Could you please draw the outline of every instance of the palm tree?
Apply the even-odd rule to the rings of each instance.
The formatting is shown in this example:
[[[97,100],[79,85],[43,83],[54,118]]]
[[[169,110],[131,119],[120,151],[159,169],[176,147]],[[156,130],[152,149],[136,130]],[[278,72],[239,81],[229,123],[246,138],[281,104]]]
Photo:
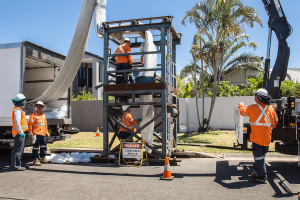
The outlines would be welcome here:
[[[202,108],[203,126],[204,128],[204,81],[203,76],[204,78],[204,72],[202,54],[202,46],[201,42],[202,38],[201,36],[202,32],[208,28],[208,26],[210,19],[207,17],[211,15],[210,14],[208,10],[206,10],[206,8],[203,3],[196,3],[194,7],[190,10],[186,11],[184,19],[182,20],[182,24],[185,25],[185,21],[189,21],[190,23],[194,23],[198,30],[198,34],[194,35],[193,46],[190,52],[191,52],[193,56],[194,66],[194,78],[196,93],[196,97],[197,115],[199,124],[198,133],[203,131],[201,130],[203,130],[200,123],[198,107],[198,102],[197,95],[198,91],[196,85],[196,61],[200,59],[201,63],[202,87]],[[202,9],[202,12],[198,12],[198,9]],[[199,38],[199,44],[196,43]],[[200,55],[200,58],[196,59],[198,58],[196,57]],[[199,48],[196,47],[199,46]]]
[[[224,58],[225,44],[226,38],[235,35],[235,36],[245,32],[244,25],[245,24],[253,29],[255,22],[262,26],[262,23],[255,8],[249,6],[245,6],[241,0],[226,0],[220,1],[216,0],[214,8],[218,9],[213,13],[217,13],[216,27],[217,39],[217,46],[216,59],[214,72],[214,85],[212,101],[208,121],[207,126],[209,126],[211,117],[213,110],[220,80],[224,62]],[[218,55],[219,57],[218,48],[220,42],[219,39],[219,31],[222,31],[223,42],[221,46],[221,63],[218,67]],[[212,2],[212,0],[206,0]]]
[[[199,75],[199,67],[196,62],[197,62],[196,53],[193,49],[190,52],[192,53],[193,61],[194,62],[189,65],[187,65],[181,70],[180,75],[181,78],[186,78],[191,75],[193,76],[194,82],[194,86],[196,102],[197,116],[199,125],[198,132],[200,132],[202,128],[199,116],[198,99],[198,89],[197,91],[198,86],[196,77],[198,72]]]

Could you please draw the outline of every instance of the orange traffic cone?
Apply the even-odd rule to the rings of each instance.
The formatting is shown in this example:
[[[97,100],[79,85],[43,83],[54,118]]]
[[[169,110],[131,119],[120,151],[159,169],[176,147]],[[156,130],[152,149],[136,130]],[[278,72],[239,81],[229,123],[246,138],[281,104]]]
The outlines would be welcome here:
[[[164,180],[173,180],[174,178],[174,176],[171,176],[171,172],[170,168],[169,159],[167,156],[165,159],[164,171],[163,176],[159,179]]]
[[[99,136],[100,136],[99,128],[97,126],[96,133],[96,137]]]

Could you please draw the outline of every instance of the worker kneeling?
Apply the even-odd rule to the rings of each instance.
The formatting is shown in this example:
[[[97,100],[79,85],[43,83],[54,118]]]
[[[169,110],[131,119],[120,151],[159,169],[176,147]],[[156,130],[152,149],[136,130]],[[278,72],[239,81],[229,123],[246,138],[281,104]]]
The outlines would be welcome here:
[[[47,140],[46,135],[50,138],[50,134],[48,133],[46,117],[43,113],[43,111],[46,107],[43,102],[39,101],[34,105],[34,107],[36,111],[30,115],[29,121],[28,124],[29,132],[30,136],[34,138],[35,139],[35,143],[33,145],[33,149],[32,153],[33,155],[33,164],[39,166],[43,163],[47,163],[47,161],[45,157],[46,156],[47,144]],[[38,153],[40,147],[40,157]],[[41,158],[41,162],[39,161],[39,157]]]
[[[253,154],[255,162],[251,176],[254,181],[261,183],[266,183],[267,178],[267,174],[265,162],[265,156],[268,151],[271,140],[272,129],[276,127],[278,121],[276,113],[273,107],[268,104],[270,104],[270,100],[268,96],[268,93],[266,89],[261,88],[255,92],[255,99],[256,104],[251,105],[246,108],[243,102],[240,102],[238,106],[240,110],[241,115],[250,117],[249,121],[250,121],[251,130],[250,137],[250,141],[252,142],[252,146]]]
[[[138,123],[142,122],[142,120],[141,118],[135,119],[131,113],[130,112],[130,106],[128,105],[124,105],[123,104],[122,109],[124,113],[122,117],[122,119],[121,123],[123,124],[129,129],[133,132],[134,132],[134,128],[133,126]],[[118,134],[119,139],[129,139],[130,135],[130,133],[122,127],[120,127],[119,132],[119,136]]]

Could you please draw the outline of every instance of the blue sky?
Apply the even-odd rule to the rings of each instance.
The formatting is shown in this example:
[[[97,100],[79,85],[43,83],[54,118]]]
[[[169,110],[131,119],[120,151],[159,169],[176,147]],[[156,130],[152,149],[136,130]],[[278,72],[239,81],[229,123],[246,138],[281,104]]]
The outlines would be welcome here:
[[[59,53],[66,55],[69,49],[77,22],[83,0],[53,0],[49,1],[41,0],[0,0],[0,43],[9,43],[25,41],[26,40]],[[174,16],[174,26],[177,32],[183,32],[182,45],[177,47],[177,74],[181,70],[184,65],[189,64],[192,58],[189,52],[192,44],[192,40],[196,30],[193,24],[182,25],[181,22],[184,16],[185,11],[189,10],[197,1],[193,0],[130,0],[126,1],[122,0],[107,0],[107,21],[123,20],[130,19],[172,15]],[[292,25],[294,32],[288,39],[288,43],[291,48],[291,52],[289,68],[298,68],[299,37],[298,37],[300,29],[299,22],[296,16],[299,11],[300,4],[300,0],[280,0],[289,23]],[[264,27],[262,28],[257,24],[253,29],[247,28],[247,33],[251,36],[251,40],[258,42],[258,48],[255,52],[257,55],[265,57],[267,45],[268,27],[267,23],[268,19],[261,0],[245,0],[245,3],[256,8],[263,22]],[[91,30],[86,51],[103,56],[103,40],[97,37],[92,24]],[[277,53],[277,40],[275,34],[273,33],[271,56],[271,68],[275,61]],[[249,53],[254,50],[246,48],[241,50]],[[113,52],[115,47],[111,46]]]

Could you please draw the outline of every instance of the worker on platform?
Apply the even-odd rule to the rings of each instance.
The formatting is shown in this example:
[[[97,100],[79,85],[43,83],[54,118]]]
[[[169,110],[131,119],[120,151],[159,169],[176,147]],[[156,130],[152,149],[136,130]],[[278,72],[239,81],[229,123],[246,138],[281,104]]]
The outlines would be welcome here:
[[[240,109],[240,113],[241,115],[250,117],[249,122],[250,120],[251,131],[250,136],[250,140],[252,143],[252,147],[255,164],[253,166],[251,177],[255,181],[261,183],[266,183],[267,179],[267,174],[265,162],[265,156],[268,151],[271,140],[272,129],[276,127],[278,121],[276,113],[273,107],[274,106],[270,106],[270,101],[267,90],[262,88],[255,92],[255,99],[256,104],[252,104],[246,108],[243,102],[240,102],[238,106]]]
[[[142,120],[141,118],[135,119],[131,113],[130,112],[130,106],[128,105],[124,105],[123,104],[122,109],[124,113],[122,117],[122,119],[121,123],[124,125],[133,132],[134,132],[134,128],[133,126],[138,123],[142,122]],[[119,139],[129,139],[130,135],[130,134],[127,130],[122,127],[120,127],[119,132],[119,136],[118,134]]]
[[[126,55],[122,56],[117,56],[116,60],[117,66],[117,70],[125,70],[132,69],[132,55]],[[128,78],[130,83],[134,83],[133,73],[131,72],[127,72],[129,73],[117,73],[116,84],[127,84],[128,82]],[[131,49],[130,47],[131,43],[129,38],[125,38],[123,44],[119,45],[114,54],[131,53]],[[115,56],[113,56],[112,59],[115,60]]]
[[[22,108],[26,105],[26,97],[22,94],[18,94],[17,93],[16,98],[12,98],[12,100],[15,106],[14,107],[12,113],[12,125],[13,123],[12,131],[12,135],[14,139],[14,146],[12,150],[11,157],[11,169],[14,171],[25,171],[27,167],[25,167],[25,164],[23,160],[23,154],[25,143],[25,134],[24,132],[28,130],[27,120],[25,114],[25,113]]]
[[[33,145],[33,149],[32,153],[33,159],[33,165],[41,166],[41,164],[46,163],[47,163],[47,159],[45,158],[46,154],[47,146],[47,140],[46,135],[50,138],[50,134],[48,133],[46,117],[43,113],[43,111],[46,107],[42,101],[38,101],[34,106],[34,107],[36,111],[30,115],[28,126],[29,126],[29,130],[28,131],[31,136],[35,139],[35,143]],[[40,157],[38,153],[38,152],[40,148]],[[40,163],[39,158],[41,158],[41,162]]]

